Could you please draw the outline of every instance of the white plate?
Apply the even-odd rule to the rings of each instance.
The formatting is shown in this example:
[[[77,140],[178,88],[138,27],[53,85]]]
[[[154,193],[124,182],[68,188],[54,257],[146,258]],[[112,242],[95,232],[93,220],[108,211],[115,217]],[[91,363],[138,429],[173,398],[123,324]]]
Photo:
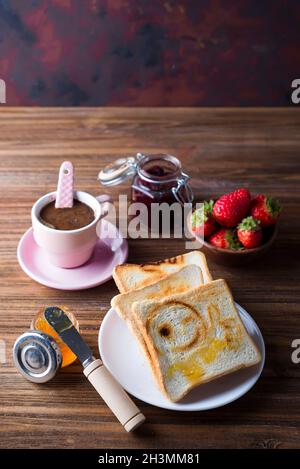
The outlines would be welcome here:
[[[248,332],[260,350],[262,357],[261,363],[255,366],[240,370],[211,382],[200,386],[191,391],[184,399],[177,403],[169,402],[156,386],[151,370],[137,342],[124,321],[117,314],[114,309],[110,309],[102,322],[99,333],[99,351],[104,364],[120,383],[127,392],[145,402],[162,408],[183,411],[193,411],[206,410],[219,407],[236,400],[249,391],[257,381],[263,369],[265,358],[265,348],[262,335],[257,325],[251,317],[241,306],[236,303],[242,320]]]

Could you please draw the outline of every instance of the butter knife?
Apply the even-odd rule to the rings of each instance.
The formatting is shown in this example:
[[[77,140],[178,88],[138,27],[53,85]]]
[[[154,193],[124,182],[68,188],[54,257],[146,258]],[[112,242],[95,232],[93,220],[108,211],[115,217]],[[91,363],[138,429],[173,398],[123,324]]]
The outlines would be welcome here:
[[[124,427],[127,432],[133,431],[135,429],[145,421],[145,417],[126,393],[121,386],[104,366],[101,360],[94,357],[91,350],[62,309],[55,307],[47,307],[43,315],[49,324],[60,337],[63,341],[74,353],[79,359],[83,366],[83,373],[93,386]]]

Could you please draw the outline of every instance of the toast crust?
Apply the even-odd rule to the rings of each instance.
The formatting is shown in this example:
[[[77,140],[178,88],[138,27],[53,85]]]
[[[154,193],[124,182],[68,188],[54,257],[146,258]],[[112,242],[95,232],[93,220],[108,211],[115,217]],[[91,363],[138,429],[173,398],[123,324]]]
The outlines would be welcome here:
[[[121,267],[125,267],[131,265],[129,264],[123,263],[125,264],[118,265],[113,269],[112,276],[120,293],[126,293],[127,291],[121,280],[121,277],[119,273],[121,269]]]

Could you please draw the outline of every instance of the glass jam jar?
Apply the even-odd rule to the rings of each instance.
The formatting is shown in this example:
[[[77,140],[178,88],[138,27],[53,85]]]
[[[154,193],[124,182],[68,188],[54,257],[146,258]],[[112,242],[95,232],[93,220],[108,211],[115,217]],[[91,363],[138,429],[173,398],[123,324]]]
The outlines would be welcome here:
[[[62,340],[56,332],[52,328],[45,319],[44,314],[44,309],[39,311],[32,321],[31,325],[31,329],[40,331],[49,335],[54,338],[61,351],[62,355],[62,368],[68,366],[74,362],[78,358],[71,350]],[[77,330],[79,332],[79,324],[75,316],[68,308],[64,306],[60,306],[69,318]]]
[[[164,202],[170,205],[177,201],[182,206],[186,203],[192,203],[193,199],[193,192],[188,182],[190,177],[182,171],[182,167],[180,162],[176,157],[166,154],[147,154],[137,153],[136,157],[121,158],[105,168],[99,174],[98,179],[104,186],[117,185],[132,177],[131,196],[132,202],[138,202],[147,205],[149,216],[151,212],[151,204],[156,203],[160,204]],[[149,220],[151,225],[151,217]]]
[[[136,166],[136,174],[133,180],[132,189],[132,202],[142,202],[148,205],[154,202],[159,203],[165,202],[171,205],[174,201],[182,204],[191,202],[193,198],[192,191],[188,183],[189,177],[182,172],[180,161],[173,156],[164,154],[156,154],[152,155],[141,155]]]

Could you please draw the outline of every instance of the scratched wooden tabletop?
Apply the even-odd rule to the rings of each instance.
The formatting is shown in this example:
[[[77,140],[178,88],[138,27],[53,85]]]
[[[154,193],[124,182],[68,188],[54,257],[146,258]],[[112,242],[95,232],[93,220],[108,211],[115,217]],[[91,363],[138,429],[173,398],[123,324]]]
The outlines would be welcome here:
[[[0,334],[1,344],[0,411],[0,446],[4,448],[229,448],[300,447],[300,364],[293,364],[291,342],[300,337],[299,274],[298,264],[300,221],[299,157],[300,153],[300,112],[294,108],[251,109],[175,108],[170,109],[118,108],[94,109],[78,108],[1,108],[0,113],[0,291]],[[136,401],[148,419],[147,423],[134,434],[126,434],[82,374],[80,364],[76,363],[58,374],[55,379],[44,385],[32,384],[21,377],[14,368],[11,351],[14,340],[29,327],[32,318],[44,305],[59,304],[68,305],[76,314],[84,337],[97,356],[97,339],[99,327],[117,290],[112,280],[99,287],[80,292],[66,292],[47,288],[28,278],[18,265],[16,251],[20,237],[30,226],[30,209],[35,200],[56,187],[58,169],[62,160],[71,159],[76,169],[76,187],[96,195],[107,191],[116,199],[120,192],[129,194],[129,184],[104,190],[96,180],[98,172],[104,165],[125,154],[130,155],[139,152],[168,152],[180,158],[184,168],[192,177],[192,185],[198,200],[222,194],[239,186],[246,186],[254,193],[263,192],[278,197],[283,206],[278,237],[270,252],[255,264],[242,268],[226,268],[208,261],[214,278],[225,278],[232,288],[236,301],[246,308],[258,324],[265,339],[267,356],[264,371],[259,381],[249,393],[234,403],[215,410],[187,413],[167,411]],[[162,259],[184,252],[184,240],[129,240],[129,262],[138,263]]]

